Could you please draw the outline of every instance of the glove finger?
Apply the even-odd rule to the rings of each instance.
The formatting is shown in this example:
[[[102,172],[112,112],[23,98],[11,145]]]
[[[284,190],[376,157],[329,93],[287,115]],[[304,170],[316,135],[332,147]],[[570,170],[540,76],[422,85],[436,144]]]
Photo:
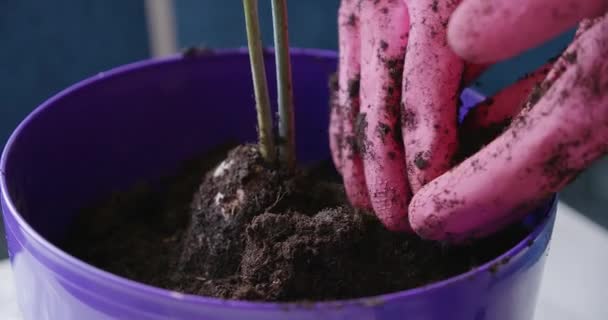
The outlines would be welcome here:
[[[450,168],[457,146],[457,108],[460,85],[462,78],[464,63],[448,46],[446,40],[446,28],[448,19],[457,5],[457,1],[409,0],[407,2],[410,15],[411,26],[404,65],[402,96],[403,105],[402,116],[402,127],[408,175],[413,194],[417,192],[421,187]]]
[[[353,206],[364,209],[370,209],[371,205],[366,186],[360,151],[360,147],[357,142],[354,124],[359,113],[360,103],[359,97],[360,91],[360,55],[361,44],[360,37],[360,6],[358,0],[343,0],[339,12],[338,22],[339,26],[339,52],[340,50],[338,77],[339,84],[338,101],[341,112],[342,125],[341,161],[341,171],[346,192]]]
[[[408,9],[403,1],[380,0],[373,2],[363,2],[361,6],[361,56],[362,60],[361,77],[361,109],[356,126],[362,148],[365,176],[372,206],[376,214],[388,229],[396,231],[411,231],[407,217],[407,206],[411,197],[406,172],[400,122],[401,82],[409,25]]]
[[[342,148],[343,138],[342,111],[338,100],[339,90],[339,83],[336,75],[334,73],[329,80],[330,102],[329,101],[330,108],[329,131],[329,144],[333,162],[337,170],[341,174],[342,172],[342,154],[343,146]]]
[[[608,11],[608,2],[604,0],[561,0],[465,0],[454,13],[450,21],[448,31],[448,40],[455,52],[469,62],[486,63],[507,59],[542,43],[574,26],[584,18],[598,16]]]
[[[508,126],[516,115],[520,113],[526,102],[528,97],[534,100],[539,98],[530,95],[538,95],[540,85],[553,65],[549,63],[531,73],[526,75],[514,84],[504,89],[491,98],[486,99],[471,109],[463,121],[459,129],[459,137],[460,145],[456,162],[457,163],[467,158],[500,135]]]

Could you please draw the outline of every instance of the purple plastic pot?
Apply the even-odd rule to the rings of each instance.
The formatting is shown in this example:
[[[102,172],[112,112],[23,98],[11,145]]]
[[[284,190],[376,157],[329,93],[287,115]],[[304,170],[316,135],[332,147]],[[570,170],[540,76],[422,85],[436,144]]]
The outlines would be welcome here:
[[[185,295],[147,286],[110,274],[79,261],[54,245],[65,231],[78,208],[101,195],[128,186],[136,181],[171,173],[181,162],[226,140],[252,141],[256,138],[255,119],[248,58],[245,51],[232,51],[193,57],[174,57],[159,61],[147,61],[122,67],[84,81],[60,93],[43,104],[22,123],[10,138],[2,157],[1,168],[2,205],[10,256],[15,277],[19,304],[26,320],[175,319],[383,319],[521,320],[532,319],[542,271],[555,217],[555,200],[525,220],[531,231],[527,238],[497,259],[470,272],[422,288],[362,299],[318,304],[285,304],[238,302]],[[298,154],[303,163],[328,158],[327,132],[328,114],[328,77],[336,68],[336,56],[334,52],[294,50],[293,66],[297,120]],[[480,99],[479,95],[469,92],[463,96],[467,106]],[[272,55],[267,54],[269,79],[273,84]]]

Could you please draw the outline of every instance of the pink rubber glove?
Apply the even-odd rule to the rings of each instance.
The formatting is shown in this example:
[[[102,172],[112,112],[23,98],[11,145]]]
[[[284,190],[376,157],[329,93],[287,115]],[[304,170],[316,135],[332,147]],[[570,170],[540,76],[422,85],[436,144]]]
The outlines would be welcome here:
[[[340,60],[337,97],[331,114],[330,141],[334,162],[344,178],[346,190],[353,205],[372,210],[390,230],[411,231],[407,215],[407,208],[412,195],[424,185],[450,168],[457,146],[456,114],[458,93],[465,70],[464,63],[447,45],[447,20],[457,5],[456,1],[410,0],[377,0],[371,1],[343,0],[339,13]],[[466,69],[466,76],[474,77],[483,70],[479,65]]]
[[[449,42],[457,53],[473,62],[490,63],[513,56],[565,30],[584,18],[595,18],[582,23],[572,44],[557,61],[546,78],[532,95],[526,104],[514,103],[498,108],[508,114],[523,108],[502,134],[484,148],[426,186],[416,194],[411,203],[409,220],[415,232],[427,239],[460,241],[486,235],[514,221],[574,179],[576,175],[608,151],[608,19],[605,14],[608,9],[608,0],[465,0],[452,16],[448,30]],[[485,113],[494,111],[492,107],[477,109],[479,119],[493,120]]]
[[[467,165],[477,168],[482,168],[478,159],[485,150],[464,162],[457,168],[428,185],[427,183],[446,172],[455,162],[459,134],[456,127],[457,98],[461,88],[483,71],[488,62],[493,62],[504,57],[483,57],[483,51],[475,52],[475,43],[459,46],[453,42],[465,41],[465,35],[477,34],[483,38],[485,24],[469,24],[481,30],[461,28],[462,33],[454,32],[460,21],[471,22],[479,10],[475,3],[487,4],[493,1],[465,1],[451,20],[449,38],[447,29],[448,19],[456,9],[459,1],[413,0],[343,0],[339,14],[340,60],[337,93],[331,115],[330,143],[335,164],[342,174],[349,197],[354,206],[373,210],[388,228],[394,230],[414,230],[424,237],[438,240],[457,239],[486,234],[518,217],[504,202],[494,204],[492,211],[472,205],[487,194],[482,192],[473,193],[450,184],[456,180],[464,185],[469,182],[463,177],[471,173],[461,168]],[[484,103],[468,117],[460,133],[460,139],[468,144],[466,137],[507,122],[522,109],[524,100],[545,76],[551,66],[547,65],[500,93],[489,103]],[[523,37],[518,44],[503,40],[500,53],[511,50],[511,56],[534,43],[520,44],[531,39]],[[457,52],[466,57],[475,56],[480,64],[466,64],[448,45],[447,38],[453,47],[465,50]],[[564,62],[561,58],[551,74],[559,75]],[[408,204],[413,194],[417,194],[410,207],[411,213],[408,220]],[[480,173],[478,175],[496,183],[491,177]],[[559,31],[546,31],[545,38]],[[487,143],[500,132],[485,138]],[[569,27],[566,22],[555,29]],[[498,15],[502,11],[494,9],[494,14]],[[504,208],[495,210],[500,203]],[[518,35],[527,34],[520,29]],[[466,50],[476,53],[469,56]],[[496,190],[498,196],[503,192]]]
[[[458,98],[460,89],[478,76],[485,68],[486,64],[466,64],[449,48],[447,40],[447,23],[458,2],[430,0],[343,0],[339,12],[340,65],[330,122],[330,143],[334,161],[343,177],[347,193],[353,205],[366,209],[372,209],[390,230],[411,231],[407,213],[411,197],[423,186],[452,167],[458,144],[457,121]],[[531,77],[528,85],[503,95],[509,98],[522,99],[521,95],[529,92],[536,77]]]

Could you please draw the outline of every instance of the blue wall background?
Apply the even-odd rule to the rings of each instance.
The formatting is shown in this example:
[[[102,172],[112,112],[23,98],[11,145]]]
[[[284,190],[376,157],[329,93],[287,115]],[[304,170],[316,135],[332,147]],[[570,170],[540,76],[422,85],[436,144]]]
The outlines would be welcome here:
[[[0,4],[0,66],[0,141],[4,142],[12,130],[25,115],[41,102],[58,91],[77,81],[114,66],[145,58],[148,54],[147,37],[142,1],[105,0],[101,1],[85,1],[63,0],[43,1],[21,0],[2,0]]]
[[[176,0],[175,4],[180,44],[197,44],[220,48],[240,46],[246,46],[242,1],[223,1],[221,5],[215,0]],[[339,4],[339,0],[298,0],[288,2],[290,33],[290,45],[298,47],[314,47],[328,49],[335,49],[337,42],[336,14]],[[259,5],[260,22],[264,41],[267,45],[272,45],[272,32],[271,5],[269,0],[260,0]]]
[[[147,36],[144,12],[143,1],[105,0],[88,1],[66,0],[41,1],[25,0],[1,0],[0,5],[0,143],[3,147],[11,132],[25,116],[44,100],[66,87],[82,79],[115,66],[146,58],[148,54]],[[3,228],[0,220],[0,259],[6,257]]]
[[[66,0],[41,1],[25,0],[1,0],[0,5],[0,39],[2,39],[0,53],[0,141],[2,146],[13,129],[30,111],[47,98],[67,86],[87,77],[116,66],[149,57],[143,0],[106,0],[88,1]],[[237,47],[246,45],[241,1],[195,0],[174,0],[180,47],[203,45],[211,47]],[[335,16],[340,0],[289,1],[290,34],[292,46],[336,49],[337,37]],[[554,40],[517,58],[496,65],[480,78],[477,86],[483,93],[490,94],[511,83],[521,75],[541,65],[548,59],[564,49],[572,36],[571,31]],[[606,178],[608,164],[603,161],[581,176],[563,195],[564,200],[607,227],[608,217],[603,211],[608,203],[608,182]],[[270,1],[261,0],[259,8],[264,41],[269,46],[272,41]],[[0,249],[0,259],[6,251]],[[0,248],[4,239],[0,235]]]

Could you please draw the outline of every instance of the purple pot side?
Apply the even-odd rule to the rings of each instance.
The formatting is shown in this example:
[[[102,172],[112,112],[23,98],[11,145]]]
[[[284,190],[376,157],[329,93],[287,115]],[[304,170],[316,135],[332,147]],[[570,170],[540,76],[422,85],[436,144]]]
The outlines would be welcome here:
[[[1,170],[2,205],[10,257],[15,277],[19,305],[26,320],[59,319],[64,320],[139,319],[350,319],[354,320],[383,319],[521,320],[532,319],[556,212],[556,199],[533,214],[524,222],[532,230],[529,236],[501,257],[468,273],[417,289],[362,299],[312,304],[286,304],[239,302],[185,295],[140,284],[105,272],[77,260],[54,245],[65,231],[78,208],[101,195],[126,187],[135,182],[171,173],[184,160],[227,140],[256,141],[254,101],[251,86],[249,60],[246,51],[236,50],[211,53],[195,57],[178,56],[156,61],[145,61],[121,67],[85,80],[54,96],[39,107],[15,130],[2,155]],[[297,122],[297,151],[302,164],[329,158],[327,138],[328,108],[328,76],[336,70],[336,53],[316,50],[293,50],[293,67]],[[266,56],[271,93],[275,92],[273,58],[270,52]],[[463,96],[464,104],[469,106],[482,97],[467,90]]]

